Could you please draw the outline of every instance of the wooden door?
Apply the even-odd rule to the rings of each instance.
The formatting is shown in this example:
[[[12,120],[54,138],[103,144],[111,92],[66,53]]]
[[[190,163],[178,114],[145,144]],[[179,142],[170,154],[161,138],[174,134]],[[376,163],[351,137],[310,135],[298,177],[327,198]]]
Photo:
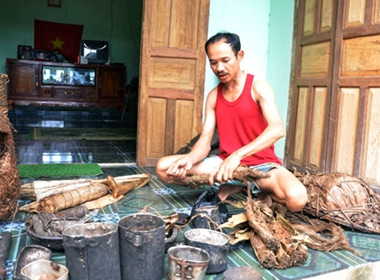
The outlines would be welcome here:
[[[29,60],[21,60],[7,59],[7,66],[8,76],[10,80],[10,84],[9,93],[8,99],[22,99],[30,97],[37,97],[39,92],[39,67],[38,63],[27,61]]]
[[[138,117],[137,164],[144,166],[154,166],[159,158],[165,155],[172,154],[193,137],[201,131],[201,124],[204,89],[205,57],[204,44],[207,39],[209,8],[209,0],[144,0],[143,9],[143,22],[140,73]]]
[[[100,101],[107,102],[117,107],[123,107],[123,100],[126,89],[125,90],[126,78],[126,68],[123,66],[101,66],[97,68],[99,77],[98,82],[98,98]]]
[[[302,171],[343,172],[360,177],[376,185],[380,185],[380,120],[379,116],[380,100],[380,0],[344,0],[340,1],[320,0],[299,0],[296,7],[297,25],[295,32],[295,54],[293,72],[294,82],[292,86],[291,101],[285,162],[288,168],[296,168]]]

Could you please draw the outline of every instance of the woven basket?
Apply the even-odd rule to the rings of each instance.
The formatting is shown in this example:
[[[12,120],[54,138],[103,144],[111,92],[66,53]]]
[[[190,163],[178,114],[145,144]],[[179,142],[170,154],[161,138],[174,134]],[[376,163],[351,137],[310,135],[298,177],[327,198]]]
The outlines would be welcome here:
[[[9,121],[8,116],[7,98],[5,92],[5,85],[8,81],[8,77],[4,74],[0,74],[0,151],[0,220],[4,220],[13,215],[16,209],[18,199],[21,185],[17,165],[16,156],[12,132],[15,131]]]

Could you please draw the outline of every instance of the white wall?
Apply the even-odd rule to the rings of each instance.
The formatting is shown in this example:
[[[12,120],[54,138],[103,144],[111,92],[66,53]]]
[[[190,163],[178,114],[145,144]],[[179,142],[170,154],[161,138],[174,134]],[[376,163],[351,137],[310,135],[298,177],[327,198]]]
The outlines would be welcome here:
[[[288,106],[288,95],[290,75],[291,48],[293,25],[293,20],[294,0],[211,0],[208,37],[212,36],[218,32],[223,31],[228,31],[238,34],[240,38],[242,48],[245,52],[245,57],[241,67],[246,71],[253,74],[257,77],[266,79],[274,89],[276,97],[276,103],[279,109],[282,119],[286,125]],[[207,61],[206,66],[205,89],[205,102],[209,92],[218,84],[218,80],[211,70]],[[285,138],[275,143],[275,152],[281,158],[283,158],[285,145]]]
[[[236,1],[226,0],[210,0],[210,12],[208,38],[221,31],[226,31],[238,34],[240,38],[242,48],[245,52],[245,56],[242,67],[245,71],[255,74],[256,76],[265,78],[267,70],[268,31],[269,25],[270,2],[266,0],[240,0]],[[217,85],[218,80],[211,70],[207,60],[206,69],[205,94],[205,100],[209,91]]]
[[[276,102],[281,116],[285,124],[287,124],[287,118],[289,99],[290,82],[292,47],[294,13],[294,0],[271,0],[271,13],[269,27],[268,56],[267,81],[270,83],[276,95]],[[285,142],[286,136],[277,142],[275,146],[275,151],[278,156],[282,158],[284,157],[285,149]]]

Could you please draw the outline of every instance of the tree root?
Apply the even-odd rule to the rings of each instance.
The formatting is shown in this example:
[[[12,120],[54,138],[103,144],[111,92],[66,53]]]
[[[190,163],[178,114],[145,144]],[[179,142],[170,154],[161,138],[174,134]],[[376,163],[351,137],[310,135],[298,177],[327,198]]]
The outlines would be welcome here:
[[[237,180],[242,182],[242,185],[249,185],[249,182],[258,180],[262,178],[268,178],[270,175],[254,169],[248,167],[244,165],[241,165],[234,171],[233,176],[233,180]],[[185,179],[185,183],[189,185],[190,187],[194,189],[198,189],[201,185],[208,184],[209,184],[209,175],[207,174],[197,174],[199,175],[194,175],[190,176]]]

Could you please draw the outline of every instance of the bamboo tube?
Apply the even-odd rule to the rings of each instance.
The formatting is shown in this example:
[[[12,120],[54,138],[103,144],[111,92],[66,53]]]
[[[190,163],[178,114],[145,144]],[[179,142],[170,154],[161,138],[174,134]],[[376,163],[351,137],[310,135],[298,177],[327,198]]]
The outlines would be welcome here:
[[[110,175],[107,179],[97,180],[91,180],[89,185],[85,182],[80,182],[86,185],[85,186],[48,196],[24,206],[19,209],[20,211],[31,212],[39,212],[43,211],[47,213],[54,213],[58,211],[76,206],[81,204],[85,206],[90,210],[94,209],[98,209],[110,204],[114,203],[121,199],[124,195],[133,189],[139,188],[147,184],[151,178],[151,174],[139,174],[137,175],[119,177],[115,179]],[[72,180],[71,184],[66,186],[70,187],[73,185],[77,185],[78,180]],[[53,186],[60,185],[55,182],[53,182]],[[26,188],[32,188],[29,184]],[[46,183],[41,184],[45,185]]]
[[[77,189],[81,187],[88,186],[94,183],[101,183],[105,182],[105,179],[89,180],[91,179],[77,179],[73,180],[54,180],[46,181],[38,180],[31,183],[26,183],[21,186],[20,195],[20,199],[38,200],[37,201],[45,197],[56,194],[71,190]],[[126,183],[135,181],[141,179],[150,179],[152,177],[148,174],[136,174],[134,175],[130,175],[114,177],[113,180],[119,185]]]
[[[21,186],[20,197],[21,199],[40,200],[45,197],[59,193],[80,188],[85,186],[89,186],[91,184],[91,180],[85,179],[81,180],[76,181],[72,180],[66,180],[62,182],[56,181],[37,181],[30,183],[25,184]]]
[[[87,186],[57,194],[44,198],[34,203],[29,204],[24,206],[20,208],[20,211],[33,212],[39,212],[43,211],[47,213],[54,213],[61,210],[76,206],[85,202],[97,199],[108,194],[109,192],[108,186],[105,184],[92,184],[91,186]]]

